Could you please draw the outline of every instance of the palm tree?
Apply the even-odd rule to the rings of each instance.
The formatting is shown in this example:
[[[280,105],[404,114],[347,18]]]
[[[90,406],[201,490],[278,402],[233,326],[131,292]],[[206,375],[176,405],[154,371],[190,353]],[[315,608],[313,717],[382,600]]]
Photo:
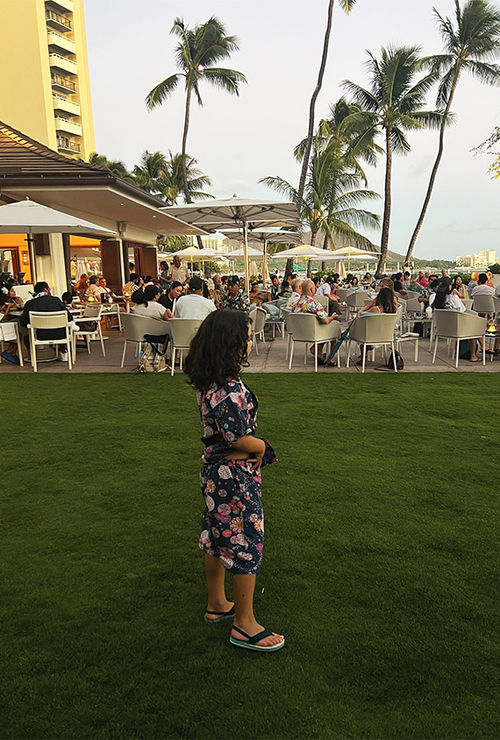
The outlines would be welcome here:
[[[146,103],[150,110],[162,104],[176,88],[183,77],[186,94],[184,124],[181,155],[182,159],[183,188],[186,202],[191,203],[191,195],[188,184],[186,149],[190,117],[191,100],[194,95],[199,105],[202,105],[199,87],[200,82],[204,80],[215,86],[235,95],[239,94],[240,85],[246,82],[245,76],[239,71],[213,66],[218,62],[229,57],[231,53],[239,49],[237,37],[226,35],[225,27],[217,17],[211,17],[208,21],[193,28],[187,27],[181,18],[175,19],[171,32],[180,39],[175,51],[177,66],[181,71],[166,78],[154,87],[147,96]]]
[[[89,164],[108,169],[113,175],[129,182],[133,182],[133,178],[122,161],[116,160],[108,160],[105,155],[101,155],[96,152],[91,152],[88,159]]]
[[[431,72],[414,84],[414,79],[419,66],[419,46],[395,48],[391,46],[382,49],[379,60],[369,52],[367,65],[370,75],[370,89],[365,89],[350,81],[344,81],[343,86],[353,95],[353,101],[363,110],[358,116],[361,121],[365,121],[367,132],[383,132],[385,139],[385,152],[386,158],[384,196],[384,207],[381,240],[381,254],[375,275],[380,276],[387,256],[392,202],[391,189],[393,153],[405,154],[411,149],[404,132],[429,126],[438,126],[441,120],[440,111],[422,111],[426,94],[435,80],[435,75]]]
[[[134,167],[133,173],[137,186],[149,193],[161,196],[163,195],[163,184],[167,174],[168,165],[164,154],[161,151],[151,152],[147,150],[141,156],[140,164]]]
[[[167,162],[166,174],[162,182],[163,189],[162,194],[171,205],[175,205],[184,190],[183,157],[181,153],[172,154],[169,150],[169,158]],[[187,178],[187,187],[190,200],[198,200],[202,199],[213,198],[211,194],[205,192],[203,188],[212,184],[210,178],[202,173],[202,171],[196,167],[197,163],[196,159],[186,154],[185,158]]]
[[[366,247],[372,243],[356,230],[360,227],[375,227],[379,225],[379,217],[375,214],[358,207],[366,200],[379,198],[378,194],[372,191],[358,188],[364,177],[342,154],[337,151],[337,142],[333,141],[325,147],[316,149],[310,161],[307,179],[300,214],[302,221],[306,223],[311,233],[311,244],[315,245],[318,236],[322,231],[335,248],[336,235],[348,236],[356,245]],[[261,181],[279,193],[297,202],[297,190],[287,181],[279,177],[265,177]]]
[[[437,75],[442,74],[438,90],[437,101],[438,106],[444,109],[440,126],[438,152],[431,173],[427,190],[422,208],[410,241],[406,257],[406,263],[411,260],[415,244],[426,214],[433,190],[438,169],[443,155],[445,126],[449,123],[451,106],[462,71],[468,71],[481,82],[497,86],[500,82],[500,67],[490,61],[500,52],[500,12],[485,0],[467,0],[462,10],[459,1],[455,0],[455,12],[456,26],[449,17],[443,18],[434,7],[433,12],[438,22],[446,53],[427,58],[424,62]]]
[[[318,75],[318,79],[310,101],[309,114],[308,132],[302,164],[299,186],[297,194],[297,206],[300,212],[303,197],[310,156],[313,143],[314,129],[314,118],[316,101],[322,86],[323,78],[327,60],[333,17],[333,12],[335,0],[329,0],[327,15],[327,24],[325,32],[321,61]],[[341,6],[345,12],[350,12],[357,0],[338,0]]]

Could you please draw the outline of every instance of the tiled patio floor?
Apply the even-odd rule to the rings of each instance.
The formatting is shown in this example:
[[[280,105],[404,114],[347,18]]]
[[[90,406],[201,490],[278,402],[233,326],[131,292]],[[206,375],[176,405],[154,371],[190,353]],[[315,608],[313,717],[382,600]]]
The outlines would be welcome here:
[[[129,343],[124,368],[120,368],[123,345],[123,335],[116,330],[112,329],[105,332],[107,339],[105,343],[106,357],[102,356],[101,348],[99,342],[92,342],[90,356],[84,348],[77,349],[77,360],[73,372],[88,373],[111,372],[134,372],[137,365],[134,346]],[[429,339],[419,340],[419,363],[414,363],[414,343],[410,342],[401,344],[401,350],[405,363],[405,372],[456,372],[453,358],[447,354],[446,342],[440,341],[436,363],[432,365],[432,356],[429,350]],[[250,361],[249,372],[288,372],[288,363],[286,359],[286,341],[277,334],[273,341],[258,342],[259,355],[253,352]],[[473,363],[467,360],[460,360],[459,371],[472,372],[497,372],[500,368],[500,356],[495,357],[493,363],[487,355],[485,367],[481,362]],[[305,366],[303,345],[296,345],[293,364],[291,372],[314,372],[314,359],[308,354]],[[351,367],[345,368],[344,346],[341,350],[342,368],[318,368],[318,373],[361,373],[361,368],[355,365],[356,356],[354,348]],[[39,363],[39,373],[60,373],[68,372],[67,362],[54,361]],[[31,364],[25,364],[24,368],[10,364],[4,360],[0,366],[0,373],[32,373]],[[383,362],[381,350],[377,350],[375,362],[367,362],[366,372],[380,374],[375,368]]]

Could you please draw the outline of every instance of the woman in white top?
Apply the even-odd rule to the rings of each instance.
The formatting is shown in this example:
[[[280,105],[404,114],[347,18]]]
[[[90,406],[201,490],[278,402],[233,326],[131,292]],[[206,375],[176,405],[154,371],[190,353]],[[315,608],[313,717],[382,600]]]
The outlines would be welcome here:
[[[131,310],[133,314],[164,320],[168,320],[168,312],[166,308],[157,302],[161,294],[159,288],[154,285],[147,285],[144,290],[140,289],[135,291],[132,296],[132,301],[134,305]]]
[[[451,282],[444,284],[440,284],[436,293],[429,296],[429,306],[435,309],[453,309],[461,312],[465,312],[466,308],[458,294],[451,292],[452,288]]]

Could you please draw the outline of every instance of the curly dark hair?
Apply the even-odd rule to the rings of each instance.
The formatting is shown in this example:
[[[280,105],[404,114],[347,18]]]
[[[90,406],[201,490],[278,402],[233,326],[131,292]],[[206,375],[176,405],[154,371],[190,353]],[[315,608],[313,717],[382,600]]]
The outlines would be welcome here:
[[[251,321],[246,313],[233,310],[218,310],[209,314],[201,325],[191,343],[190,349],[184,363],[186,372],[192,384],[198,391],[205,392],[213,384],[219,387],[225,384],[229,380],[237,377],[247,358],[248,327]]]

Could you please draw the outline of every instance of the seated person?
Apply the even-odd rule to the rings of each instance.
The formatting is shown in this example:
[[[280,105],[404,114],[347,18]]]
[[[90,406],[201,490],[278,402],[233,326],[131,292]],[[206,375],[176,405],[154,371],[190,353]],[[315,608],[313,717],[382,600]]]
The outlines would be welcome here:
[[[89,286],[86,292],[86,300],[92,302],[100,302],[102,290],[99,285],[99,280],[98,276],[94,275],[89,279]]]
[[[252,282],[251,285],[249,295],[249,300],[251,305],[256,305],[260,307],[263,303],[264,297],[263,293],[259,289],[259,284],[256,282]]]
[[[132,301],[134,305],[130,311],[135,315],[145,316],[161,320],[168,320],[169,318],[167,311],[158,301],[160,294],[160,289],[152,284],[142,289],[136,290],[132,295]]]
[[[316,295],[328,296],[329,302],[329,307],[328,311],[329,315],[335,314],[340,315],[341,311],[340,305],[338,297],[334,293],[332,289],[334,282],[333,278],[331,276],[327,276],[322,284],[318,287],[316,291]]]
[[[169,290],[158,299],[158,303],[159,303],[167,309],[169,319],[174,317],[174,310],[176,302],[183,293],[183,288],[182,284],[178,281],[173,281],[170,285]]]
[[[101,290],[101,302],[105,303],[108,302],[112,302],[115,297],[115,295],[111,289],[107,285],[107,279],[103,276],[99,277],[98,285]]]
[[[470,291],[470,297],[473,298],[480,295],[493,296],[495,295],[495,289],[488,284],[488,278],[487,274],[483,272],[478,275],[477,284]]]
[[[69,321],[75,329],[72,315],[60,298],[51,295],[51,289],[47,282],[43,281],[39,281],[34,287],[35,297],[25,303],[22,315],[19,320],[19,325],[25,329],[29,324],[29,312],[53,312],[66,310]],[[56,329],[40,329],[36,331],[37,339],[43,340],[58,339],[62,339],[66,337],[66,332],[64,328]],[[67,352],[60,352],[60,359],[67,362]],[[28,335],[25,335],[25,344],[27,339]]]
[[[216,306],[212,300],[208,299],[203,296],[203,281],[200,277],[194,276],[190,278],[188,285],[188,295],[180,296],[175,305],[174,314],[174,318],[197,319],[204,319],[211,313],[216,310]]]
[[[390,287],[382,287],[375,299],[362,309],[358,315],[365,315],[381,313],[396,313],[397,309],[397,299],[392,288]]]
[[[289,279],[287,278],[282,281],[280,289],[278,296],[280,298],[289,298],[290,296],[292,291],[291,291]]]
[[[276,300],[279,296],[280,287],[279,282],[277,275],[272,275],[271,278],[271,285],[270,290],[271,300]]]
[[[286,309],[291,309],[299,299],[302,294],[302,280],[298,278],[294,278],[291,283],[292,293],[285,306]]]
[[[8,287],[4,287],[0,292],[0,314],[3,314],[3,320],[6,320],[12,311],[19,311],[24,307],[24,303],[22,299],[16,295],[15,288],[12,286]]]
[[[296,303],[292,307],[292,313],[307,313],[314,314],[321,324],[328,324],[332,321],[338,319],[337,315],[328,316],[326,311],[322,305],[314,298],[315,288],[314,283],[311,279],[307,279],[302,282],[302,294]],[[316,345],[318,361],[321,365],[323,361],[323,344]],[[314,345],[309,351],[314,355]]]
[[[62,294],[61,299],[64,305],[67,309],[71,309],[73,300],[73,296],[71,292],[67,291],[66,291]]]
[[[462,300],[467,298],[466,288],[460,275],[456,275],[453,280],[452,290],[453,294],[457,295]]]
[[[136,272],[131,272],[130,275],[129,281],[124,285],[123,290],[123,296],[130,296],[143,285],[142,279]]]
[[[226,309],[239,310],[248,313],[250,309],[250,302],[248,297],[244,291],[240,288],[240,278],[236,275],[228,276],[227,283],[227,291],[222,294],[220,301],[220,309]]]

